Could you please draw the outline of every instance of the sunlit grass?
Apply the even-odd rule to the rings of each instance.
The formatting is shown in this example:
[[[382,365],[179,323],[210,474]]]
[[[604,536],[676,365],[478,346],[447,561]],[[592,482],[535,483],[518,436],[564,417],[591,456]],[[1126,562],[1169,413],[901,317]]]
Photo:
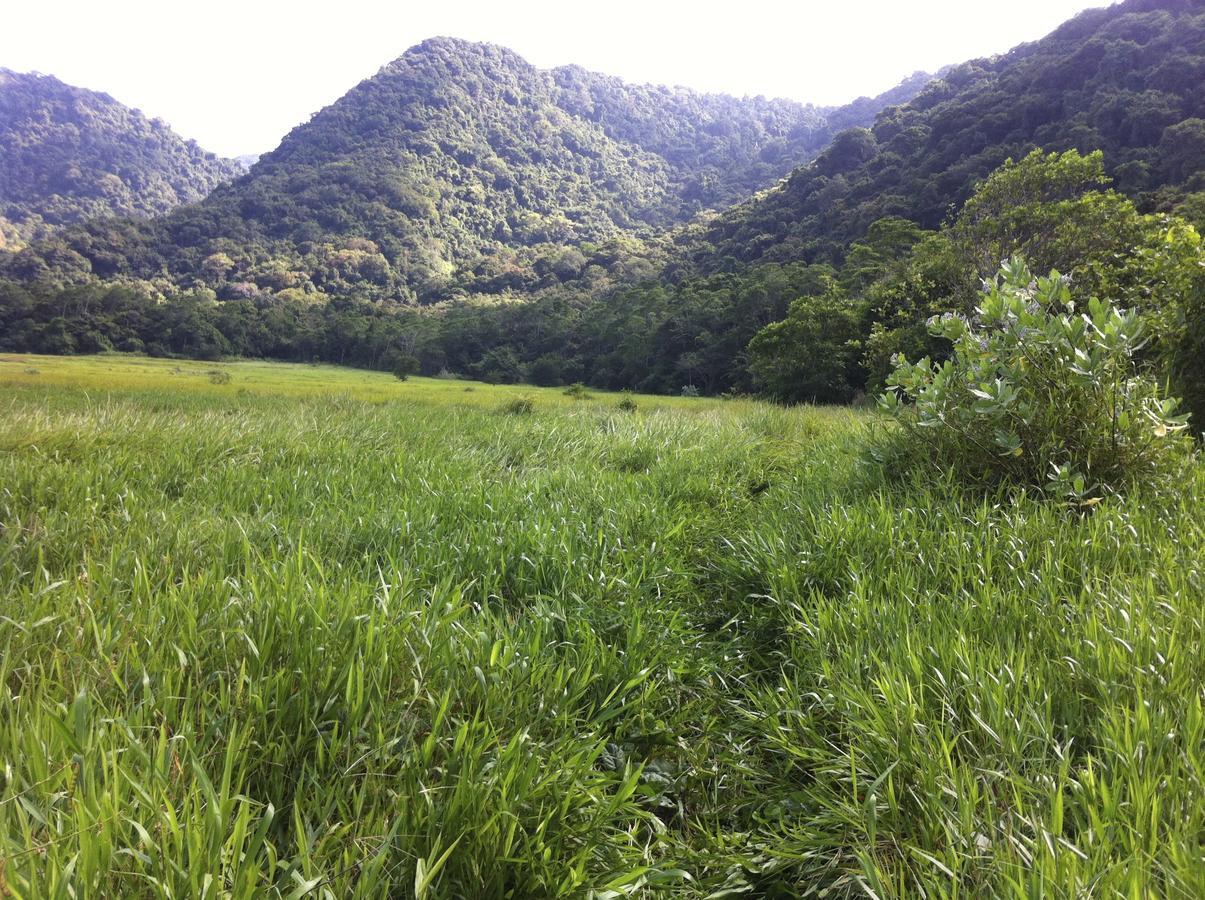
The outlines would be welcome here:
[[[590,388],[577,397],[560,388],[543,388],[526,385],[492,385],[470,380],[413,376],[402,382],[391,374],[322,364],[303,365],[265,361],[235,361],[213,362],[158,359],[117,353],[91,356],[64,357],[29,354],[0,354],[0,389],[32,387],[71,388],[104,392],[171,391],[215,397],[339,397],[369,402],[410,401],[490,408],[520,397],[532,398],[547,406],[576,406],[593,403],[617,404],[624,395]],[[646,409],[675,409],[696,412],[731,406],[733,402],[714,399],[634,395],[639,406]]]
[[[1201,627],[1205,581],[1204,482],[1199,467],[1175,497],[1108,500],[1087,517],[1032,500],[986,499],[928,487],[886,487],[859,463],[868,414],[731,401],[636,397],[636,411],[619,410],[617,395],[393,377],[332,367],[0,356],[0,590],[0,896],[410,897],[827,896],[1200,896],[1205,894],[1205,727]]]

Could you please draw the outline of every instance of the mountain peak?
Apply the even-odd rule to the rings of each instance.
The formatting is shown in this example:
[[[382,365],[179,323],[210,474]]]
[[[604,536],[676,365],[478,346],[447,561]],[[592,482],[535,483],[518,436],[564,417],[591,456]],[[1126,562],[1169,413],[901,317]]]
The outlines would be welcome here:
[[[239,172],[237,165],[206,152],[193,141],[182,138],[163,122],[121,104],[108,94],[70,85],[51,75],[0,70],[0,210],[0,218],[25,239],[37,238],[63,225],[86,218],[116,215],[143,217],[161,214],[183,203],[196,201]]]
[[[384,73],[435,63],[447,67],[448,74],[455,75],[461,71],[457,65],[473,61],[479,64],[499,65],[533,71],[535,67],[515,51],[500,45],[450,36],[432,36],[409,48],[398,57],[383,67],[379,72]]]

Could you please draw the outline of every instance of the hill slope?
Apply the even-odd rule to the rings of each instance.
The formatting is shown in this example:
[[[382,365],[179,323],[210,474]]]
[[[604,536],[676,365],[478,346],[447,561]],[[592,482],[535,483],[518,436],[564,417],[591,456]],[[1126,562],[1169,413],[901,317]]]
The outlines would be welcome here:
[[[709,208],[730,205],[815,155],[849,120],[867,121],[886,101],[913,95],[926,79],[916,75],[881,100],[863,100],[833,111],[786,101],[704,95],[680,89],[634,86],[574,67],[542,72],[505,48],[438,37],[418,45],[289,134],[275,151],[262,157],[246,176],[150,226],[103,222],[63,235],[74,272],[148,278],[166,272],[179,284],[205,283],[226,296],[280,290],[399,299],[434,299],[454,292],[525,290],[549,270],[575,277],[584,258],[571,248],[632,236],[650,236]],[[25,274],[45,271],[44,259],[25,259],[17,268]]]
[[[233,161],[222,160],[177,135],[162,120],[150,120],[105,94],[68,85],[51,76],[17,73],[0,68],[0,247],[7,231],[8,239],[40,237],[62,225],[102,215],[152,216],[200,199],[220,183],[236,176],[241,171]]]
[[[695,259],[704,272],[731,267],[731,261],[833,260],[876,219],[897,214],[933,229],[966,200],[975,184],[1009,157],[1020,158],[1032,149],[1103,151],[1107,170],[1120,189],[1151,209],[1187,191],[1205,190],[1205,6],[1194,0],[1130,0],[1109,8],[1084,12],[1039,41],[1022,45],[998,57],[970,61],[951,68],[907,104],[882,111],[871,128],[845,131],[811,164],[795,170],[785,184],[727,213],[709,229]]]

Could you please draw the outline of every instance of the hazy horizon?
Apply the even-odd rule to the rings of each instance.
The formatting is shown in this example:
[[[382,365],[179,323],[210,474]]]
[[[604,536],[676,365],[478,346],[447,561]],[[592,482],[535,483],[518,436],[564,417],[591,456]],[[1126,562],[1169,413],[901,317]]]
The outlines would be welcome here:
[[[1110,4],[1080,0],[1016,0],[1003,20],[982,21],[997,9],[987,3],[928,0],[906,4],[881,2],[746,4],[740,21],[725,21],[677,4],[650,5],[620,0],[588,23],[566,16],[564,6],[545,1],[509,4],[465,3],[413,10],[359,0],[343,3],[337,18],[277,2],[250,4],[219,0],[206,6],[204,16],[168,13],[149,0],[119,0],[101,5],[74,0],[53,1],[14,10],[0,40],[0,67],[52,75],[68,83],[108,94],[150,117],[164,119],[178,133],[225,157],[272,150],[286,133],[414,45],[437,35],[504,45],[542,69],[573,63],[629,81],[680,86],[707,92],[778,97],[820,105],[837,105],[887,90],[912,73],[998,53],[1043,36],[1081,10]]]

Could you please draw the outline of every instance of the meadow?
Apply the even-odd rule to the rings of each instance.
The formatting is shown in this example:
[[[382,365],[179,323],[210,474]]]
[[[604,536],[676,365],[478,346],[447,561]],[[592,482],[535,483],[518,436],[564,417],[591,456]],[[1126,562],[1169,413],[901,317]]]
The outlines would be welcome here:
[[[3,355],[0,367],[0,897],[431,898],[646,897],[1205,897],[1205,605],[1205,467],[1199,463],[1171,493],[1139,492],[1080,511],[1032,497],[967,493],[952,482],[890,479],[866,460],[866,440],[885,424],[872,411],[498,386],[291,364],[182,362],[122,356],[66,358]]]

